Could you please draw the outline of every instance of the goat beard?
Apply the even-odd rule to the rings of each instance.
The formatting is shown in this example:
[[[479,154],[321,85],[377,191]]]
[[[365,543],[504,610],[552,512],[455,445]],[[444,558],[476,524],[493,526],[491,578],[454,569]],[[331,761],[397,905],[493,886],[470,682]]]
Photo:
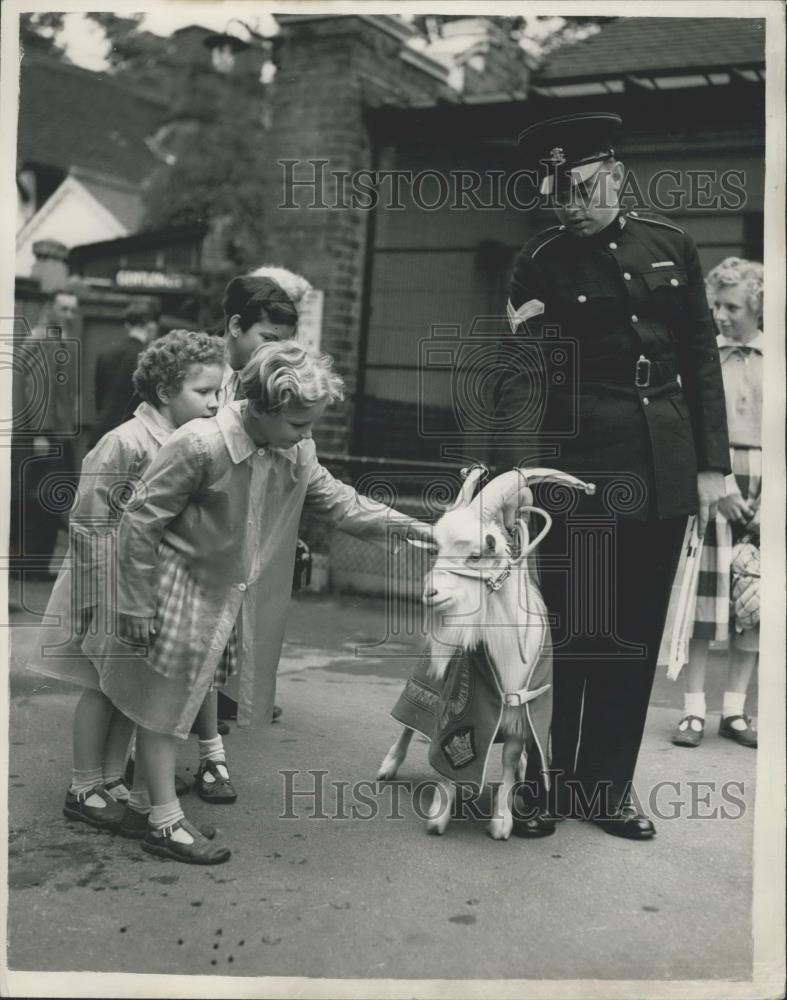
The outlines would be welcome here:
[[[466,624],[444,624],[445,612],[434,612],[430,619],[430,661],[428,673],[433,680],[442,680],[453,656],[464,651],[471,651],[483,643],[496,670],[503,692],[512,692],[523,687],[535,666],[547,636],[546,610],[540,592],[528,575],[521,576],[525,596],[524,607],[520,606],[516,581],[520,574],[514,574],[500,591],[493,595],[482,594],[474,620]]]
[[[453,656],[465,650],[473,649],[481,642],[484,629],[476,625],[445,625],[443,614],[434,613],[430,619],[430,661],[428,673],[430,677],[436,680],[442,680]]]

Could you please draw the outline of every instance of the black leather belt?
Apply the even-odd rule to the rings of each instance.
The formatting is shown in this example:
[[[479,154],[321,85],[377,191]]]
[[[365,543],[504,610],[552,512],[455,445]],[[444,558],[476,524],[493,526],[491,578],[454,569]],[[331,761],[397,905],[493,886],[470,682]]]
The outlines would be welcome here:
[[[583,382],[597,382],[636,387],[642,389],[661,386],[679,380],[675,364],[669,361],[653,361],[642,355],[637,361],[623,365],[616,363],[601,365],[580,365],[579,376]]]

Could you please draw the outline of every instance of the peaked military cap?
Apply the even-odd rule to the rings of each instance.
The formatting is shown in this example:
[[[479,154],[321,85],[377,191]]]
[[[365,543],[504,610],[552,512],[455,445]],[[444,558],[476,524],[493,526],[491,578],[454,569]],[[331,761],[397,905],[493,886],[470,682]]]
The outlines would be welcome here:
[[[606,112],[588,112],[561,116],[536,123],[523,130],[518,137],[518,142],[528,166],[538,169],[540,184],[539,190],[543,194],[553,194],[557,188],[567,188],[592,178],[604,160],[615,155],[613,145],[622,127],[622,118],[617,114]]]

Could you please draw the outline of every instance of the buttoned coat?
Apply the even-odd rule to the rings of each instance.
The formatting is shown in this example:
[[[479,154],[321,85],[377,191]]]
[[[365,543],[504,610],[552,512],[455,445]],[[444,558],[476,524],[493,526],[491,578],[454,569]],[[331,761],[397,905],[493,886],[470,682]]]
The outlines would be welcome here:
[[[696,511],[698,470],[730,471],[724,393],[715,331],[696,248],[688,234],[670,221],[647,213],[626,212],[598,234],[580,239],[561,226],[540,233],[516,258],[508,307],[511,335],[500,344],[499,360],[504,374],[499,382],[496,415],[498,470],[522,463],[550,465],[580,476],[611,477],[622,491],[619,512],[638,519],[671,518]]]
[[[81,611],[93,608],[106,599],[107,591],[117,577],[117,531],[124,504],[129,500],[142,476],[175,427],[149,403],[142,402],[132,418],[106,434],[84,458],[76,493],[69,517],[69,546],[52,590],[43,621],[34,641],[28,667],[37,672],[99,690],[97,670],[83,652],[84,636],[73,626]]]

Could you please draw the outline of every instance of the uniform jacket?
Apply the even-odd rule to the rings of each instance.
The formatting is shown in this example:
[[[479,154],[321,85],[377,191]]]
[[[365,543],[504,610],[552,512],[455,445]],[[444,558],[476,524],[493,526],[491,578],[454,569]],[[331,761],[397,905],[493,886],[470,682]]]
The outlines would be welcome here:
[[[210,612],[204,616],[205,668],[216,666],[235,623],[239,622],[240,705],[249,722],[253,697],[256,717],[269,720],[291,586],[299,520],[303,509],[347,532],[368,539],[383,540],[390,525],[408,526],[413,519],[357,494],[354,489],[336,480],[318,461],[313,441],[305,440],[285,451],[256,446],[243,428],[242,414],[247,402],[241,401],[222,407],[215,418],[194,420],[172,433],[145,475],[143,503],[122,517],[119,534],[119,555],[123,570],[118,585],[116,609],[126,614],[152,618],[156,610],[158,575],[157,547],[162,539],[185,555],[191,572],[206,595]],[[95,646],[91,654],[104,655],[108,650]],[[253,690],[257,681],[264,690]]]
[[[498,468],[510,467],[527,458],[530,464],[547,464],[581,476],[613,477],[631,493],[624,512],[637,519],[675,517],[696,511],[696,474],[698,470],[730,471],[724,394],[716,337],[696,249],[688,234],[668,220],[646,213],[626,212],[600,233],[579,239],[560,226],[541,233],[522,250],[515,262],[508,312],[512,333],[501,345],[504,375],[500,381],[496,414]],[[651,362],[651,386],[635,387],[635,366],[642,355]]]

